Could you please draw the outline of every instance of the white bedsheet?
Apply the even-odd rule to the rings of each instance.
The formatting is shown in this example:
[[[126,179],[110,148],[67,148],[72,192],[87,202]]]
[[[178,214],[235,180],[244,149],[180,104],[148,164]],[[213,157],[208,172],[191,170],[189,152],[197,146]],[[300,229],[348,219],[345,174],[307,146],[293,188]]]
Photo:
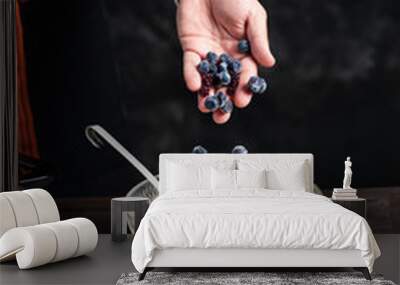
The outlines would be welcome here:
[[[372,234],[370,227],[364,218],[334,203],[325,197],[307,192],[251,189],[236,191],[219,191],[215,193],[196,191],[188,191],[167,193],[154,200],[142,221],[134,238],[132,246],[132,261],[136,269],[141,273],[152,259],[153,251],[157,249],[174,248],[239,248],[342,249],[359,249],[367,266],[371,272],[374,261],[380,255],[380,251]]]

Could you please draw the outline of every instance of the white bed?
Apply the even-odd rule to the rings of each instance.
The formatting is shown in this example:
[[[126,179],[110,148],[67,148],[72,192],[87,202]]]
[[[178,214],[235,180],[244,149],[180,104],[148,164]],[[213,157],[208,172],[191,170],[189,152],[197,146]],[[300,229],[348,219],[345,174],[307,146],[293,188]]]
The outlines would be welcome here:
[[[160,197],[154,201],[140,224],[132,245],[132,261],[137,270],[142,273],[141,279],[149,269],[156,267],[294,267],[352,267],[361,269],[367,279],[372,269],[374,260],[379,256],[380,252],[367,222],[360,216],[332,202],[327,198],[313,193],[313,156],[309,154],[161,154],[160,158]],[[261,188],[247,187],[264,174],[265,169],[267,184]],[[227,173],[236,175],[234,188],[222,180],[216,184]],[[202,168],[198,175],[191,177],[187,170],[194,166]],[[212,173],[213,184],[206,184],[207,178],[209,167],[213,168]],[[184,188],[195,179],[192,189]],[[246,182],[246,176],[254,176],[252,180]]]

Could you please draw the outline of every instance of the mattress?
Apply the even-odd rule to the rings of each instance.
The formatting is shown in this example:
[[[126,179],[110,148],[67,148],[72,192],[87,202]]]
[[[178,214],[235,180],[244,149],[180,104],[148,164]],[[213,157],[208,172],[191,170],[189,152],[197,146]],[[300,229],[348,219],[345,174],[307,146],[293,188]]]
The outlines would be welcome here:
[[[367,267],[372,271],[374,260],[379,256],[380,252],[369,226],[364,218],[332,202],[328,198],[308,192],[268,190],[262,189],[242,189],[238,191],[231,191],[227,189],[216,192],[195,190],[165,193],[154,201],[141,222],[132,244],[132,261],[136,269],[141,273],[153,257],[156,249],[180,248],[203,249],[233,248],[260,249],[306,249],[359,250]]]

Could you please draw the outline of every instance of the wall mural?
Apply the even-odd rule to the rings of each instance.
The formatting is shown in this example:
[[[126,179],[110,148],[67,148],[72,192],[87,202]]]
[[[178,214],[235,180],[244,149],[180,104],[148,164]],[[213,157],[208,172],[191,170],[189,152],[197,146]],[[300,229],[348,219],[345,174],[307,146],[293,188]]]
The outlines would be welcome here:
[[[314,152],[316,182],[323,188],[341,187],[343,176],[343,160],[350,155],[358,174],[353,181],[354,187],[390,186],[399,185],[400,181],[397,175],[400,153],[395,151],[400,143],[400,135],[397,129],[400,106],[400,87],[398,83],[400,72],[400,4],[396,1],[310,1],[276,0],[262,1],[269,12],[271,46],[277,61],[276,67],[261,72],[269,81],[268,93],[256,97],[247,109],[234,109],[231,120],[223,126],[214,124],[209,115],[201,114],[197,109],[197,97],[186,90],[182,76],[181,49],[176,35],[175,18],[175,6],[172,1],[89,0],[60,2],[56,7],[47,1],[28,1],[21,7],[24,22],[29,86],[39,148],[42,159],[54,166],[54,180],[50,190],[56,196],[115,196],[123,194],[143,178],[111,149],[100,151],[92,147],[85,138],[84,130],[87,125],[96,123],[103,126],[155,174],[158,168],[158,154],[165,152],[190,152],[193,146],[201,144],[211,152],[230,152],[236,144],[245,145],[249,152],[271,153],[282,152]]]

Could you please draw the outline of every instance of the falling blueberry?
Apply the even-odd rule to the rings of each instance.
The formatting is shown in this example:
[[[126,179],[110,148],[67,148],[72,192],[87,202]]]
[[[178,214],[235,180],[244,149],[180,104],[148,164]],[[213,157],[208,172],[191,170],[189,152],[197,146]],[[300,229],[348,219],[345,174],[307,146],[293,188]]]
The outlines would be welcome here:
[[[194,147],[192,151],[192,153],[200,154],[204,154],[208,153],[207,149],[206,149],[202,146],[200,145],[198,145]]]
[[[231,100],[229,100],[225,102],[224,106],[223,106],[219,109],[224,113],[231,113],[233,110],[233,104]]]
[[[235,154],[247,154],[248,152],[248,150],[242,145],[237,145],[232,149],[232,153]]]
[[[208,110],[212,111],[216,111],[219,107],[218,100],[216,96],[208,96],[205,101],[205,106]]]
[[[216,64],[218,60],[218,55],[216,53],[212,52],[208,52],[206,56],[207,60],[212,64]]]
[[[204,74],[209,73],[210,69],[210,63],[206,60],[202,60],[198,66],[198,69],[200,73]]]
[[[243,39],[239,41],[238,48],[239,52],[245,54],[250,52],[250,45],[249,41],[245,40],[247,39]]]

